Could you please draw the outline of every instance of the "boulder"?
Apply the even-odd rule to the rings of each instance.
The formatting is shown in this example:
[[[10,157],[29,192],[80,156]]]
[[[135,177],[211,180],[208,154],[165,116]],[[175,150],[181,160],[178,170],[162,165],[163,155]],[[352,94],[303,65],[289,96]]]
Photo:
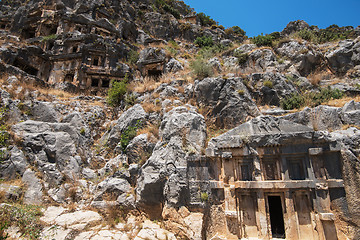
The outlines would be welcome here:
[[[150,157],[155,146],[155,144],[148,141],[148,135],[146,134],[141,134],[132,139],[127,147],[126,146],[125,152],[128,158],[128,163],[139,163],[144,162]]]
[[[101,139],[101,143],[102,142],[104,146],[105,144],[111,148],[114,148],[119,142],[121,138],[122,133],[131,127],[134,127],[138,125],[140,126],[145,121],[147,117],[147,113],[144,110],[140,104],[136,104],[121,115],[112,128],[106,133],[104,135]]]
[[[108,203],[116,201],[121,206],[128,208],[134,208],[135,198],[130,194],[131,190],[131,187],[128,181],[122,178],[115,177],[111,177],[106,179],[97,185],[93,202],[92,201],[92,206],[106,206],[108,201]]]
[[[343,123],[340,116],[341,110],[340,108],[325,106],[321,105],[312,109],[306,108],[302,111],[286,115],[280,118],[287,120],[304,125],[312,128],[316,131],[324,131],[322,130],[331,131],[341,129]]]
[[[230,78],[226,79],[222,78],[207,78],[203,80],[195,83],[195,95],[200,106],[201,106],[209,111],[210,116],[214,117],[216,125],[220,128],[230,128],[235,126],[251,117],[261,115],[255,103],[252,101],[251,96],[241,78]]]
[[[37,101],[33,103],[33,106],[31,110],[31,114],[33,118],[33,120],[53,123],[58,122],[59,116],[57,115],[59,115],[54,108],[53,104],[52,103],[44,102],[39,102]]]
[[[22,181],[27,187],[25,194],[24,193],[23,203],[28,204],[36,205],[40,205],[42,204],[43,192],[42,193],[43,188],[41,183],[34,172],[32,170],[28,169],[24,172],[22,179]]]
[[[251,69],[255,69],[257,71],[266,71],[275,67],[278,65],[277,59],[275,53],[270,49],[264,48],[266,49],[257,49],[249,53],[247,62],[244,66]]]
[[[287,25],[283,30],[280,34],[286,36],[291,34],[302,30],[306,30],[310,29],[310,28],[309,24],[302,20],[296,20],[298,21],[293,21],[287,24]]]
[[[14,179],[19,176],[21,177],[25,171],[28,165],[28,164],[22,151],[20,150],[15,146],[14,146],[10,149],[9,153],[9,157],[1,161],[0,168],[0,178],[6,179],[11,180],[9,179]]]
[[[96,212],[92,211],[75,211],[77,212],[63,214],[55,218],[54,223],[55,221],[55,224],[65,228],[68,228],[76,230],[81,230],[87,227],[88,226],[92,226],[101,222],[102,221],[102,217]]]
[[[299,72],[301,76],[305,76],[309,74],[315,70],[320,66],[322,62],[321,53],[320,51],[315,49],[316,48],[307,42],[289,41],[288,42],[284,42],[280,44],[276,51],[279,55],[288,59],[291,59],[293,64],[295,65],[295,69]]]
[[[327,59],[332,69],[333,69],[339,74],[345,74],[347,71],[355,66],[360,64],[360,41],[358,40],[343,40],[345,41],[340,41],[336,47],[335,48],[328,51],[325,56]]]
[[[267,72],[265,73],[254,73],[250,75],[250,80],[249,85],[252,89],[253,93],[255,93],[255,98],[257,98],[262,104],[273,105],[279,106],[280,102],[280,99],[290,96],[294,93],[298,91],[294,83],[290,81],[282,74],[278,73]]]
[[[70,178],[72,178],[79,175],[80,171],[81,158],[76,155],[77,148],[79,141],[79,136],[75,128],[73,128],[69,123],[48,123],[29,120],[15,125],[12,128],[15,134],[23,139],[22,145],[26,154],[31,162],[35,162],[44,174],[46,179],[53,184],[58,185],[62,180],[62,172]]]
[[[360,126],[360,103],[352,100],[344,105],[341,110],[341,118],[344,124],[346,124]]]
[[[175,17],[170,14],[162,14],[155,12],[149,12],[144,15],[144,29],[146,29],[155,37],[168,40],[169,39],[175,39],[175,37],[179,35],[180,31],[179,30],[179,24]]]
[[[137,196],[136,201],[139,206],[159,206],[163,202],[173,206],[184,204],[187,197],[187,164],[186,155],[200,153],[205,144],[206,138],[206,128],[204,118],[199,114],[190,110],[185,107],[177,107],[165,114],[160,129],[160,133],[162,141],[158,142],[151,156],[141,168],[139,174],[136,191]]]
[[[169,62],[166,63],[165,68],[165,73],[169,73],[171,72],[175,73],[179,71],[184,69],[183,65],[177,60],[173,58],[172,57],[169,61]]]
[[[0,185],[0,193],[4,193],[4,197],[8,200],[15,201],[19,200],[22,194],[22,190],[20,186],[12,185],[4,183],[3,183],[1,184]]]

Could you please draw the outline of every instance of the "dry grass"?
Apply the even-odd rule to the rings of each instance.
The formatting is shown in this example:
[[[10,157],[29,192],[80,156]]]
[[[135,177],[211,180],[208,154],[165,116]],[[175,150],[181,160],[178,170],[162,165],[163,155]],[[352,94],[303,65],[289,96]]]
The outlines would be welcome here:
[[[151,136],[154,136],[156,140],[159,139],[159,125],[153,124],[148,124],[146,127],[142,128],[137,131],[137,135],[146,134],[147,134],[150,139],[151,142],[151,139],[152,141]]]
[[[330,71],[319,71],[321,72],[316,72],[312,73],[309,75],[307,77],[311,84],[315,86],[318,86],[322,80],[329,79],[333,76],[332,75]]]
[[[160,113],[162,108],[160,101],[159,103],[146,101],[145,102],[141,102],[143,103],[141,104],[143,108],[147,113],[151,113],[155,112]]]
[[[329,101],[325,103],[322,104],[325,105],[336,107],[342,107],[348,102],[354,100],[356,102],[360,102],[360,96],[351,97],[345,96],[347,97],[344,97],[340,99],[334,99]]]

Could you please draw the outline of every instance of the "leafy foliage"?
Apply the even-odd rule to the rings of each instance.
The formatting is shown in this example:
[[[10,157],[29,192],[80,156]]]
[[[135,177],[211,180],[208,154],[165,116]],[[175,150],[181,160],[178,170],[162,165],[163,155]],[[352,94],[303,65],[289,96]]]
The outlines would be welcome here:
[[[198,58],[190,63],[190,66],[197,78],[202,79],[209,77],[213,75],[213,71],[211,66],[202,58]]]
[[[175,9],[174,9],[172,5],[173,1],[171,0],[157,0],[155,1],[155,5],[158,9],[162,9],[167,12],[171,14],[176,18],[179,19],[180,17],[180,13]]]
[[[329,87],[327,88],[322,88],[319,93],[318,91],[317,93],[311,92],[303,94],[293,93],[290,97],[286,98],[281,101],[281,107],[286,110],[297,109],[302,108],[300,107],[307,106],[314,107],[319,105],[332,99],[340,99],[340,98],[344,97],[344,92],[343,92],[338,89],[332,89]]]
[[[269,35],[259,35],[255,37],[254,37],[251,39],[253,43],[257,45],[258,46],[270,46],[270,47],[272,46],[272,42],[274,38],[273,36]]]
[[[58,37],[57,36],[56,34],[51,34],[53,35],[43,36],[41,40],[41,41],[45,42],[50,40],[54,40]]]
[[[139,59],[139,54],[138,52],[134,50],[130,50],[128,53],[127,60],[128,63],[132,65],[135,65],[136,63]]]
[[[125,95],[126,94],[128,90],[126,89],[128,88],[127,83],[127,74],[124,79],[125,80],[120,81],[116,81],[112,80],[111,83],[111,87],[108,92],[107,102],[110,106],[115,107],[119,106],[124,99]]]
[[[204,13],[201,12],[197,14],[198,19],[199,17],[200,23],[203,26],[208,26],[217,25],[217,22],[214,20],[209,17],[211,16],[209,16]]]
[[[201,36],[203,37],[198,37],[195,41],[194,43],[199,47],[210,47],[214,45],[213,39],[211,37],[205,36]]]
[[[200,196],[201,201],[203,202],[207,202],[209,197],[207,193],[206,192],[202,192]]]
[[[248,58],[249,58],[249,54],[248,53],[244,53],[241,51],[236,51],[235,50],[234,55],[238,60],[238,64],[241,65],[247,62]]]
[[[324,29],[317,30],[315,26],[311,29],[304,29],[294,34],[305,40],[310,41],[316,43],[324,43],[334,41],[342,40],[351,38],[355,38],[357,37],[356,33],[353,28],[354,27],[338,27],[340,26],[334,24]]]
[[[1,231],[3,231],[13,225],[17,226],[20,230],[20,231],[26,239],[39,239],[41,231],[41,227],[39,219],[42,215],[41,208],[37,206],[16,204],[14,205],[7,205],[7,204],[0,207],[0,232],[3,235],[0,235],[0,239],[7,239],[7,236]]]
[[[135,137],[137,133],[137,129],[141,126],[141,122],[139,121],[138,120],[134,126],[129,126],[126,130],[122,132],[120,142],[121,147],[122,151],[126,151],[125,150],[131,140]]]
[[[236,35],[237,36],[244,37],[246,36],[246,32],[238,26],[234,26],[225,30],[225,33],[229,35],[232,34]]]

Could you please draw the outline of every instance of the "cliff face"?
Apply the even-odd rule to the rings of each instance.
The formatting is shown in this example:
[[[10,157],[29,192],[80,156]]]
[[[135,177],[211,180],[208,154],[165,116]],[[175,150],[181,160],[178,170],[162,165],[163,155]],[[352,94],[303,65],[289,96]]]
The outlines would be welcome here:
[[[360,28],[331,26],[325,29],[319,29],[302,21],[290,22],[282,32],[247,39],[243,30],[237,27],[226,29],[204,14],[198,14],[181,1],[170,0],[104,1],[0,1],[0,67],[1,71],[0,146],[0,223],[0,237],[48,239],[237,239],[241,238],[336,239],[359,239],[359,126]]]

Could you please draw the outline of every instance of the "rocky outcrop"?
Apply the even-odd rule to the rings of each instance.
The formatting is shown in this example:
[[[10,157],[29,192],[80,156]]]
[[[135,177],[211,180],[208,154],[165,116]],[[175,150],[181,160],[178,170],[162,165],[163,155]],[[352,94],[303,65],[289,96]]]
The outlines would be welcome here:
[[[358,37],[355,41],[353,40],[348,40],[340,41],[336,47],[336,48],[331,50],[327,52],[325,56],[327,59],[332,69],[334,69],[337,73],[341,75],[345,74],[348,70],[360,64],[360,42]]]
[[[299,72],[301,76],[306,76],[315,70],[319,68],[319,67],[322,62],[321,51],[314,49],[316,47],[306,42],[288,41],[290,42],[284,42],[280,44],[276,51],[279,54],[283,57],[287,58],[292,60],[292,63],[297,71]]]
[[[302,30],[306,30],[310,29],[310,26],[305,21],[301,20],[296,20],[298,21],[293,21],[287,24],[287,25],[283,30],[281,33],[281,34],[286,36],[287,35],[291,35],[289,34],[294,33]]]
[[[208,114],[215,119],[215,124],[220,128],[230,128],[235,126],[241,122],[243,122],[252,117],[260,115],[260,113],[255,103],[251,100],[251,96],[241,78],[230,78],[226,79],[222,78],[208,78],[195,83],[195,88],[194,93],[196,97],[198,104],[203,107],[205,111],[208,111]]]
[[[186,157],[190,154],[199,154],[205,145],[206,135],[205,119],[199,114],[184,107],[177,107],[170,111],[165,115],[160,128],[160,135],[162,140],[157,143],[151,156],[141,168],[139,174],[136,191],[137,196],[136,201],[139,206],[158,206],[160,202],[173,206],[178,206],[185,203],[187,196],[187,183],[186,174],[187,162]]]
[[[144,123],[147,117],[147,113],[144,110],[140,104],[136,104],[121,115],[117,121],[116,121],[114,126],[106,133],[105,133],[101,139],[101,142],[105,145],[109,146],[110,148],[114,148],[119,142],[121,138],[121,134],[125,131],[132,127],[140,127],[142,123]]]

